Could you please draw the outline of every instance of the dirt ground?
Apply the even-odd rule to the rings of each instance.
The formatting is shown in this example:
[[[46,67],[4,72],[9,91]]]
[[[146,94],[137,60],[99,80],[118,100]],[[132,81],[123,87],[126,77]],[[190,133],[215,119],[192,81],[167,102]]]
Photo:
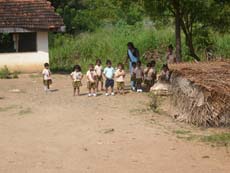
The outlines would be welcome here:
[[[228,173],[230,169],[230,155],[226,147],[214,147],[208,144],[196,141],[189,141],[178,138],[174,131],[179,129],[184,125],[175,122],[167,116],[151,112],[147,110],[150,100],[147,94],[128,93],[124,96],[107,97],[100,95],[95,98],[88,98],[84,83],[82,90],[82,96],[73,98],[71,82],[68,75],[54,75],[54,82],[53,89],[58,89],[53,92],[45,94],[43,90],[41,78],[36,75],[21,75],[19,79],[11,80],[0,80],[0,172],[5,173],[122,173],[195,173]],[[186,127],[192,130],[197,131],[192,127]]]

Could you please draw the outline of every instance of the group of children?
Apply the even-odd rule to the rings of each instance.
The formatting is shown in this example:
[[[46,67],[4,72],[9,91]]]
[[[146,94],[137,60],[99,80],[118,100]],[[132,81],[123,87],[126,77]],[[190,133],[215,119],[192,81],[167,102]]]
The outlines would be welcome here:
[[[104,78],[105,80],[105,95],[107,96],[111,95],[113,96],[115,95],[114,90],[115,81],[116,81],[118,94],[119,93],[124,95],[125,83],[125,75],[126,75],[123,64],[119,63],[117,66],[117,70],[112,67],[112,63],[109,59],[108,61],[107,59],[106,66],[103,70],[101,59],[97,59],[95,67],[93,64],[89,64],[89,68],[86,74],[87,82],[87,87],[89,91],[88,95],[89,97],[93,96],[96,97],[99,90],[99,84],[100,86],[101,91],[104,91]],[[74,71],[70,74],[72,81],[73,79],[73,85],[74,91],[73,95],[80,95],[80,88],[82,84],[83,75],[81,71],[81,67],[78,65],[76,65],[73,70]]]
[[[113,96],[115,95],[114,89],[115,81],[117,88],[117,93],[124,95],[125,85],[125,81],[126,73],[124,69],[124,65],[121,63],[118,64],[116,69],[112,67],[112,62],[109,60],[107,60],[105,69],[102,67],[102,63],[100,59],[96,59],[96,65],[90,64],[88,70],[86,74],[87,81],[88,95],[89,97],[93,96],[96,97],[99,90],[99,84],[100,86],[100,90],[104,92],[104,78],[105,80],[105,95],[108,96],[110,95]],[[149,91],[154,84],[157,77],[155,66],[155,61],[149,62],[144,70],[143,70],[141,61],[137,61],[132,63],[131,78],[131,82],[133,83],[132,90],[139,92],[143,92],[142,86],[143,82],[146,86],[146,91]],[[73,96],[80,95],[80,89],[82,86],[82,80],[84,76],[81,69],[80,65],[74,65],[73,71],[70,75],[72,80],[73,92]],[[45,62],[44,67],[45,67],[42,73],[43,75],[43,80],[44,86],[45,91],[49,91],[51,83],[52,85],[51,73],[49,69],[49,64]],[[168,74],[168,68],[165,66],[163,66],[161,76],[166,79]]]

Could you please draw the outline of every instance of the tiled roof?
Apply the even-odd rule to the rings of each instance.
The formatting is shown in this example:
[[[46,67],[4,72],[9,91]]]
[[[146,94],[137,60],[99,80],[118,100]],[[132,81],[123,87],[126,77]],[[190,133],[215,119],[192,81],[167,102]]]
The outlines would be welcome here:
[[[57,14],[55,13],[54,9],[51,5],[51,3],[46,0],[0,0],[0,28],[21,28],[31,30],[58,30],[63,26],[64,26],[62,18]]]

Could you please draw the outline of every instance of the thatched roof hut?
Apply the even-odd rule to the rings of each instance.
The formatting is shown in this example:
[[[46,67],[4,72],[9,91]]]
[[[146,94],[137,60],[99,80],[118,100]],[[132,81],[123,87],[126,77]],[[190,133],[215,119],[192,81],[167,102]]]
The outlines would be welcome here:
[[[181,111],[177,119],[198,125],[207,126],[225,126],[230,125],[230,61],[214,61],[216,62],[192,63],[186,63],[170,65],[170,68],[172,71],[171,81],[172,98],[174,105]]]

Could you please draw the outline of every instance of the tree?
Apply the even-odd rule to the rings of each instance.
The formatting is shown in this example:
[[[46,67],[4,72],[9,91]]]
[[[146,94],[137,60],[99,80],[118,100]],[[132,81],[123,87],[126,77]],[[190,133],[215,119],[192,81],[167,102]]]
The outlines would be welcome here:
[[[178,59],[180,60],[181,41],[180,32],[181,28],[184,34],[185,34],[186,44],[189,49],[189,53],[195,60],[200,61],[200,59],[196,54],[193,42],[194,30],[200,30],[210,28],[223,32],[230,32],[230,0],[144,0],[144,5],[147,12],[151,17],[156,18],[174,17],[175,21],[176,45],[177,51],[176,51]]]
[[[65,24],[67,28],[67,32],[73,34],[77,32],[88,31],[93,31],[97,28],[107,24],[115,24],[121,20],[128,24],[132,25],[141,20],[142,22],[144,13],[143,6],[139,2],[139,0],[50,0],[52,4],[55,8],[58,13],[63,17]]]

